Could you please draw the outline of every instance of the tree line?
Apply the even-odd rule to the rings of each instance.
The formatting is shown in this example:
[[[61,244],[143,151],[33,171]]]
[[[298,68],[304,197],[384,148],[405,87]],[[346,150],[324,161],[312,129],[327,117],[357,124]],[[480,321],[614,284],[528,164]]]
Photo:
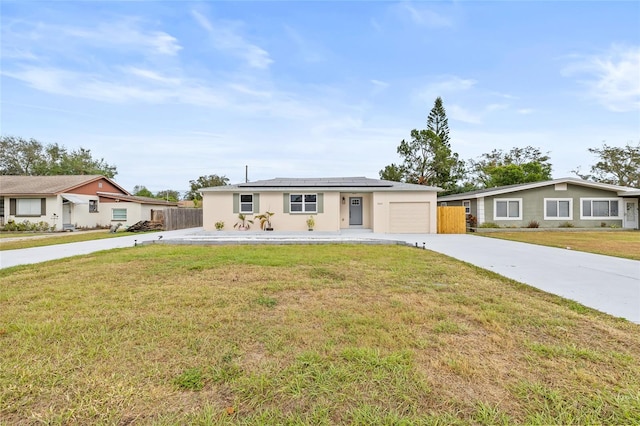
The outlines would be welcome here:
[[[388,164],[379,173],[380,179],[440,187],[444,194],[449,194],[508,185],[543,181],[552,179],[552,163],[549,155],[532,146],[515,147],[507,151],[498,149],[482,154],[478,159],[463,161],[451,147],[448,121],[442,99],[438,97],[427,117],[426,129],[412,129],[409,139],[401,141],[396,150],[401,162]],[[80,148],[70,151],[57,143],[45,145],[36,140],[12,136],[0,136],[0,175],[103,175],[113,179],[117,173],[117,168],[101,159],[94,158],[89,149]],[[600,147],[587,148],[598,159],[587,172],[582,172],[579,167],[571,172],[582,179],[611,184],[640,188],[640,142],[636,145],[628,143],[623,147],[610,146],[605,143]],[[143,185],[136,185],[132,191],[134,195],[161,199],[169,201],[192,200],[198,205],[201,198],[199,188],[228,185],[230,180],[224,175],[210,174],[189,181],[190,190],[183,194],[178,191],[169,189],[153,193]]]
[[[385,166],[379,173],[381,179],[439,187],[444,190],[443,194],[461,193],[473,190],[548,180],[552,179],[552,164],[549,155],[538,148],[530,146],[513,148],[507,151],[498,149],[482,154],[477,160],[460,161],[459,155],[452,151],[447,118],[442,99],[438,97],[427,117],[426,130],[413,129],[410,133],[410,139],[401,141],[396,150],[402,162]],[[579,167],[571,171],[582,179],[611,184],[640,188],[640,142],[636,145],[628,143],[623,147],[610,146],[605,143],[602,147],[588,148],[598,159],[588,173],[582,173]]]

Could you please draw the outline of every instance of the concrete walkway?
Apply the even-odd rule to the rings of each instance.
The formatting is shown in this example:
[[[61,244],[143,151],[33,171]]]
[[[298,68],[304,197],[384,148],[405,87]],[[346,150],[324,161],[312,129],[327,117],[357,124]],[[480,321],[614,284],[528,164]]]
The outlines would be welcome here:
[[[564,297],[609,314],[640,324],[640,261],[636,261],[574,251],[470,235],[449,235],[375,234],[363,231],[334,233],[312,232],[289,233],[283,232],[204,232],[201,228],[128,236],[118,238],[0,252],[0,268],[24,264],[30,264],[103,250],[154,242],[189,244],[315,244],[336,243],[407,244],[439,252],[548,292]]]

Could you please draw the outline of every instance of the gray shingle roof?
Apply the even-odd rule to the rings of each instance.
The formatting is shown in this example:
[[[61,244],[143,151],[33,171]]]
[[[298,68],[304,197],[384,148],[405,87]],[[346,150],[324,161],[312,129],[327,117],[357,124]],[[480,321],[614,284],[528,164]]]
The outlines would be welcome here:
[[[123,201],[136,202],[134,203],[145,204],[162,205],[169,206],[177,206],[179,202],[167,201],[161,199],[148,197],[144,197],[131,195],[125,195],[116,193],[98,192],[97,191],[97,195],[108,198],[113,199],[117,199]]]
[[[381,191],[439,191],[440,188],[428,186],[412,184],[360,177],[331,177],[327,178],[277,178],[217,187],[203,188],[199,190],[202,192],[224,192],[236,190],[244,190],[279,191],[289,188],[306,189],[310,190],[343,191],[347,190],[364,192]]]
[[[505,186],[489,188],[462,193],[449,195],[438,197],[438,201],[454,201],[503,194],[562,183],[574,184],[576,185],[615,191],[621,194],[627,194],[631,195],[631,191],[634,191],[634,188],[588,181],[577,178],[568,177],[570,178],[560,178],[552,180],[520,184],[509,185]]]
[[[47,195],[58,194],[99,179],[107,179],[103,176],[97,175],[69,175],[47,176],[28,176],[2,175],[0,178],[0,194],[7,195],[21,195],[25,194],[34,195]],[[110,182],[117,186],[112,180]]]

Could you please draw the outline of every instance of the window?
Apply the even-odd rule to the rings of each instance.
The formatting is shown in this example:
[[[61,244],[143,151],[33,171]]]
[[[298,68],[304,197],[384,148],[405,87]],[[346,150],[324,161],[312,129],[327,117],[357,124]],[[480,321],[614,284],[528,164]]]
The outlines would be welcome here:
[[[290,212],[295,213],[317,213],[317,194],[290,194]]]
[[[117,220],[126,221],[127,219],[127,209],[125,208],[116,208],[112,209],[112,220]]]
[[[89,212],[92,213],[97,213],[98,211],[98,201],[96,200],[89,200]]]
[[[253,213],[253,195],[251,194],[241,194],[240,197],[240,213]]]
[[[465,214],[470,214],[471,208],[471,204],[470,200],[465,200],[461,202],[463,203],[462,204],[465,209]]]
[[[43,216],[43,206],[42,199],[38,198],[36,199],[16,199],[16,216]]]
[[[547,220],[561,219],[566,220],[572,220],[572,209],[573,211],[572,203],[572,199],[544,199],[544,219]]]
[[[522,204],[522,199],[494,199],[494,220],[522,220],[522,212],[521,208]]]
[[[581,219],[592,219],[615,218],[620,218],[619,207],[619,199],[611,199],[595,198],[593,199],[581,199]]]

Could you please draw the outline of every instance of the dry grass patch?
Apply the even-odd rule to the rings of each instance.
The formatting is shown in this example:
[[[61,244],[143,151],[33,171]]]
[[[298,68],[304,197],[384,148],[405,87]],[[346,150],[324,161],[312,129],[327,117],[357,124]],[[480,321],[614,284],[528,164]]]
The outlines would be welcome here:
[[[638,326],[574,304],[432,252],[396,246],[250,246],[196,247],[153,245],[111,251],[56,262],[0,270],[0,423],[29,423],[252,424],[395,424],[596,423],[629,424],[640,422],[640,331]]]
[[[559,231],[538,232],[501,232],[479,233],[475,235],[509,240],[561,248],[569,247],[574,250],[631,259],[640,260],[640,232],[636,231],[586,231],[582,232],[574,231],[563,232]]]

